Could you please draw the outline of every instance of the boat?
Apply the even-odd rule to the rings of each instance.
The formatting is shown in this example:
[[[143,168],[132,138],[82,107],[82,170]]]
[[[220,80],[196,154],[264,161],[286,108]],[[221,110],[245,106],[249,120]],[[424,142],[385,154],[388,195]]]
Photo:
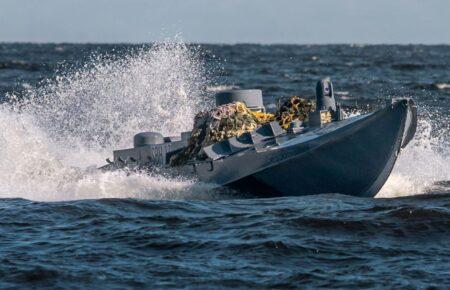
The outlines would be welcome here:
[[[107,170],[127,169],[132,170],[152,170],[152,168],[170,168],[177,175],[194,177],[203,182],[225,186],[258,197],[296,196],[327,193],[336,193],[362,197],[375,197],[388,178],[401,151],[413,139],[417,125],[417,108],[411,98],[393,99],[380,109],[361,115],[345,118],[340,105],[335,103],[332,82],[327,79],[318,82],[316,89],[317,110],[311,113],[307,122],[293,121],[287,130],[283,129],[276,120],[259,126],[255,130],[205,146],[202,151],[205,156],[202,160],[192,159],[180,166],[170,166],[170,159],[188,145],[191,132],[185,132],[178,136],[164,136],[155,132],[143,132],[134,136],[134,148],[113,151],[114,159],[100,169]],[[246,103],[250,109],[264,110],[261,91],[257,90],[232,90],[217,93],[216,99],[217,105],[241,101]],[[324,122],[323,118],[327,112],[332,113],[332,121]]]

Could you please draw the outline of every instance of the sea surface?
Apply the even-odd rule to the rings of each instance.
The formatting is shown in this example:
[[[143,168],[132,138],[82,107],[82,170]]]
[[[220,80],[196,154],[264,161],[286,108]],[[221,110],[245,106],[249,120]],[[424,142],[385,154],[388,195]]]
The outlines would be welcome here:
[[[0,43],[0,288],[66,288],[70,289],[185,288],[203,289],[252,288],[342,288],[450,289],[450,46],[398,45],[228,45],[186,44],[176,39],[159,44],[30,44]],[[299,197],[258,199],[194,180],[172,177],[163,171],[150,175],[122,172],[100,172],[95,169],[105,164],[105,158],[112,157],[112,150],[130,147],[135,132],[156,130],[168,135],[191,129],[194,113],[212,106],[214,92],[231,88],[262,88],[266,107],[273,109],[279,97],[297,95],[313,98],[316,81],[331,76],[338,99],[346,108],[347,116],[359,114],[376,108],[395,97],[412,97],[419,108],[419,126],[415,138],[402,152],[388,181],[375,198],[357,198],[336,193]]]

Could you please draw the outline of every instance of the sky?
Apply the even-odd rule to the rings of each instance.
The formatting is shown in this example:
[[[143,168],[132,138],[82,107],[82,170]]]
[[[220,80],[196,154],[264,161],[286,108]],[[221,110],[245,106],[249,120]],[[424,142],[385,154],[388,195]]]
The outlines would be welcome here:
[[[121,42],[142,43],[161,40],[179,35],[184,41],[206,43],[285,43],[306,44],[349,43],[374,44],[384,43],[405,44],[413,43],[434,44],[450,44],[450,0],[245,0],[0,0],[0,42],[67,42],[114,43]]]

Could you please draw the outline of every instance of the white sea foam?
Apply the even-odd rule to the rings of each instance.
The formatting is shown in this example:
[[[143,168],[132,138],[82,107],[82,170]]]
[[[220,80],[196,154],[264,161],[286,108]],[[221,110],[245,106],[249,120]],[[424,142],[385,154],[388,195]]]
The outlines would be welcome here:
[[[166,134],[174,134],[191,129],[194,113],[209,106],[209,99],[204,90],[208,80],[198,51],[179,42],[166,42],[128,54],[116,60],[105,55],[93,57],[92,62],[80,69],[70,70],[60,73],[56,80],[50,81],[38,88],[30,91],[24,101],[14,100],[0,106],[0,197],[13,198],[17,197],[35,200],[60,200],[114,197],[130,197],[154,199],[205,198],[214,198],[215,186],[190,180],[168,178],[161,175],[127,174],[123,172],[102,173],[94,169],[103,164],[105,157],[109,157],[113,149],[129,147],[135,132],[156,130]]]
[[[378,198],[389,198],[429,193],[435,191],[445,191],[450,192],[450,188],[439,188],[435,186],[436,183],[450,181],[450,130],[449,132],[450,120],[448,117],[442,115],[442,112],[434,112],[429,108],[420,108],[418,109],[425,112],[419,116],[418,128],[414,139],[410,142],[406,148],[402,149],[391,174],[383,187],[376,196]],[[360,110],[344,113],[346,118],[352,117],[360,115]]]
[[[209,92],[217,92],[222,91],[235,89],[239,89],[239,86],[231,85],[218,85],[214,86],[209,86],[205,89]]]
[[[439,182],[446,182],[450,181],[450,160],[449,119],[442,116],[436,119],[424,116],[419,120],[418,130],[415,137],[407,147],[403,149],[399,157],[391,175],[376,197],[395,197],[413,195],[436,192],[450,192],[450,188],[444,188],[438,185]]]
[[[443,90],[450,89],[450,83],[437,83],[436,86],[439,90]]]

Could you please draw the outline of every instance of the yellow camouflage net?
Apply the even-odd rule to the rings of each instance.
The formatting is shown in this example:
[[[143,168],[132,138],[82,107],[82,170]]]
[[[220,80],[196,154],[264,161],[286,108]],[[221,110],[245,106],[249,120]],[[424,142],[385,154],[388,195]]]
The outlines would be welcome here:
[[[198,113],[195,117],[193,130],[187,146],[183,151],[173,156],[170,160],[170,165],[179,165],[184,164],[189,158],[196,157],[200,158],[199,153],[201,148],[212,144],[235,136],[239,136],[246,132],[250,132],[256,129],[258,125],[264,124],[275,120],[275,116],[271,114],[259,112],[254,112],[248,109],[244,103],[240,102],[236,102],[219,106],[211,110]]]
[[[297,96],[293,96],[284,102],[277,113],[276,118],[280,125],[284,129],[288,129],[292,121],[297,120],[304,121],[308,121],[309,113],[315,110],[315,102],[301,98]]]
[[[330,111],[321,111],[320,114],[321,123],[324,124],[326,124],[332,122],[332,115]]]
[[[277,120],[284,129],[287,129],[292,121],[297,119],[302,120],[307,119],[308,114],[314,106],[311,102],[297,97],[293,97],[284,103],[281,109],[276,115],[268,113],[251,111],[244,103],[238,102],[222,105],[207,111],[200,112],[195,116],[193,130],[190,138],[188,142],[188,146],[179,153],[174,155],[170,159],[170,165],[175,166],[185,164],[187,160],[194,158],[203,159],[207,157],[202,155],[201,148],[235,136],[239,136],[247,132],[251,132],[261,125]]]

